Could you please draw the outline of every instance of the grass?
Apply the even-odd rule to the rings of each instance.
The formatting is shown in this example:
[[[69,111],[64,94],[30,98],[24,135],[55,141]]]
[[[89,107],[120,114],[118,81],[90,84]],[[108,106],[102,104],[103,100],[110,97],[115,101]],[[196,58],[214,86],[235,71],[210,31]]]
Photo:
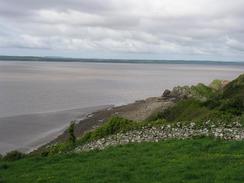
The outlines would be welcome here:
[[[204,97],[208,98],[214,96],[216,90],[213,89],[201,83],[197,84],[199,85],[193,86],[191,88],[191,92],[193,96],[198,96],[199,98]]]
[[[40,182],[61,183],[59,182],[74,183],[78,182],[83,183],[104,183],[111,182],[115,183],[119,182],[134,183],[147,183],[152,182],[157,183],[159,182],[168,183],[241,183],[244,179],[244,141],[221,141],[205,138],[200,139],[188,140],[168,140],[155,143],[130,144],[123,146],[113,147],[100,151],[77,154],[61,154],[52,156],[44,157],[27,158],[13,162],[0,162],[0,183],[27,183]]]
[[[174,106],[162,112],[158,113],[155,115],[150,117],[151,120],[160,120],[158,119],[164,120],[169,123],[170,121],[171,123],[178,122],[189,122],[187,123],[193,122],[201,124],[203,122],[210,120],[217,123],[218,122],[222,122],[226,124],[228,124],[236,121],[240,121],[241,116],[237,116],[228,111],[221,111],[217,109],[211,109],[207,107],[204,103],[199,101],[195,99],[186,99],[188,100],[184,100],[180,101]]]

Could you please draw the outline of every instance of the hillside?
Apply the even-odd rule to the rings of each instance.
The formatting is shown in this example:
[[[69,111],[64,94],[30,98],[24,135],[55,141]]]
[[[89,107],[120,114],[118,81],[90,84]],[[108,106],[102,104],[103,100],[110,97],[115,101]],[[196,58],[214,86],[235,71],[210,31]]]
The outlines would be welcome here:
[[[244,148],[244,74],[236,79],[228,83],[224,81],[216,80],[208,86],[201,84],[194,86],[175,87],[172,91],[167,90],[161,97],[163,101],[173,101],[175,105],[170,105],[166,108],[160,105],[163,110],[157,110],[144,120],[136,120],[126,119],[125,116],[112,116],[109,120],[98,127],[78,137],[74,137],[74,131],[77,125],[72,124],[67,132],[68,137],[66,141],[48,145],[40,150],[27,155],[24,155],[17,152],[7,154],[0,162],[0,182],[45,182],[144,182],[229,182],[243,182]]]
[[[0,182],[13,183],[31,183],[35,182],[42,183],[58,183],[62,182],[71,183],[84,183],[88,182],[97,183],[104,183],[111,182],[116,183],[120,182],[135,183],[147,183],[151,182],[176,183],[180,182],[195,183],[200,183],[204,182],[209,183],[242,183],[244,179],[244,141],[221,141],[209,139],[196,139],[194,140],[173,140],[161,141],[158,143],[152,143],[132,144],[124,146],[109,148],[105,150],[78,154],[62,154],[46,157],[36,157],[28,158],[14,162],[5,162],[0,164]]]

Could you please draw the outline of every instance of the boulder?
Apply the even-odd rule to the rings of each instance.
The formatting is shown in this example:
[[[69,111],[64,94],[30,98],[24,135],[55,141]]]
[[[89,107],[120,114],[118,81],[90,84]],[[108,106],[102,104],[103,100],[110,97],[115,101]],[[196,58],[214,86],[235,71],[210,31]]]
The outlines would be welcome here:
[[[164,91],[162,95],[162,97],[170,97],[171,91],[167,89],[165,90]]]
[[[174,97],[182,99],[190,97],[191,93],[191,90],[189,86],[185,86],[181,87],[182,86],[177,86],[176,88],[175,86],[170,94],[171,97]]]

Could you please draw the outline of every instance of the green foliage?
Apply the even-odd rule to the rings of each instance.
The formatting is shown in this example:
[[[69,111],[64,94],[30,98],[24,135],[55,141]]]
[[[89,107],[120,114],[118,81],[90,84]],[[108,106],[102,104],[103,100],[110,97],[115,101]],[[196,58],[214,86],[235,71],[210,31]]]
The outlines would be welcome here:
[[[51,146],[45,150],[41,152],[41,155],[44,156],[54,155],[60,153],[67,152],[73,149],[74,148],[74,144],[69,142],[66,142],[62,143],[58,143]]]
[[[68,136],[69,134],[68,140],[71,144],[75,145],[76,141],[76,138],[74,133],[75,123],[74,121],[71,121],[70,125],[68,129]]]
[[[167,122],[163,119],[160,119],[152,121],[148,121],[140,122],[130,120],[117,116],[113,116],[105,123],[101,126],[96,129],[96,130],[86,133],[82,138],[78,140],[78,144],[82,144],[90,141],[105,137],[109,135],[115,134],[121,132],[126,132],[130,130],[141,129],[139,128],[145,127],[158,126],[166,123]]]
[[[205,104],[205,105],[211,109],[214,109],[222,111],[231,113],[231,114],[240,116],[243,113],[244,109],[244,75],[239,76],[239,77],[228,84],[223,88],[223,93],[219,93],[219,95],[210,98]]]
[[[169,122],[188,122],[188,123],[193,121],[200,124],[203,122],[210,120],[210,121],[218,123],[218,122],[222,122],[226,124],[232,123],[233,122],[240,121],[240,118],[239,118],[228,107],[228,110],[212,109],[207,107],[206,104],[194,99],[187,99],[189,100],[184,100],[179,102],[174,106],[168,109],[163,112],[157,114],[153,120],[160,119],[164,119]]]
[[[3,160],[8,161],[15,161],[21,159],[25,157],[25,154],[22,153],[18,151],[14,150],[15,151],[11,151],[6,154],[3,158]]]
[[[166,119],[168,121],[172,121],[170,122],[177,121],[190,121],[201,118],[202,116],[207,114],[210,111],[205,107],[203,107],[199,101],[194,99],[187,99],[189,100],[184,100],[179,102],[174,106],[166,110],[160,114],[158,114],[158,117]]]
[[[226,86],[224,89],[223,95],[225,99],[226,98],[241,97],[243,102],[244,98],[244,74],[243,74],[241,75],[236,79],[232,81],[228,84]]]
[[[39,157],[33,158],[28,158],[13,162],[8,163],[9,168],[0,170],[0,174],[2,178],[2,182],[15,183],[49,182],[54,183],[63,182],[67,183],[80,182],[84,183],[88,182],[99,183],[111,182],[116,183],[122,182],[133,183],[161,182],[166,183],[184,182],[191,183],[201,183],[205,182],[210,183],[243,183],[244,177],[244,147],[244,141],[224,141],[205,138],[200,139],[186,140],[168,140],[155,143],[130,144],[123,146],[113,147],[100,151],[77,154],[60,154],[43,158]]]
[[[203,98],[207,99],[213,96],[214,96],[214,91],[209,87],[201,83],[197,84],[196,86],[192,86],[191,88],[191,92],[194,97],[195,95],[195,98],[201,98],[205,97]]]
[[[217,80],[213,81],[210,85],[210,87],[200,84],[191,87],[191,93],[194,99],[186,99],[177,103],[174,107],[170,108],[163,112],[154,115],[151,119],[154,120],[161,119],[165,119],[172,122],[179,121],[198,121],[207,120],[226,121],[232,122],[242,115],[244,111],[244,75],[239,76],[239,77],[228,84],[222,89],[221,81]],[[205,97],[207,101],[202,101],[200,97]]]
[[[83,143],[89,141],[105,137],[106,136],[120,132],[123,132],[136,128],[137,124],[138,123],[127,119],[116,116],[113,116],[105,123],[100,127],[93,131],[86,133],[79,141],[79,143]]]
[[[223,81],[219,80],[215,79],[217,80],[213,80],[209,86],[209,87],[215,91],[221,92],[222,88],[223,90],[222,86],[222,82]]]

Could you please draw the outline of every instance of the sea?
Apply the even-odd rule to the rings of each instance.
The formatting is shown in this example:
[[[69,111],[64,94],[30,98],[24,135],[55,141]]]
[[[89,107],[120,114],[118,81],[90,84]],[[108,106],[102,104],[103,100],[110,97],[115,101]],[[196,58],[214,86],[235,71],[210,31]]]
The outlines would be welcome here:
[[[26,152],[53,139],[65,129],[71,120],[78,120],[84,118],[87,114],[105,107],[109,105],[121,105],[133,102],[133,101],[161,95],[165,89],[171,89],[175,86],[182,85],[194,85],[198,83],[210,84],[213,79],[232,80],[244,72],[244,64],[240,63],[219,63],[186,61],[176,62],[154,62],[140,63],[127,61],[122,63],[114,61],[104,62],[80,62],[64,61],[60,62],[30,61],[11,61],[0,61],[0,153],[5,153],[10,150],[17,149]]]

